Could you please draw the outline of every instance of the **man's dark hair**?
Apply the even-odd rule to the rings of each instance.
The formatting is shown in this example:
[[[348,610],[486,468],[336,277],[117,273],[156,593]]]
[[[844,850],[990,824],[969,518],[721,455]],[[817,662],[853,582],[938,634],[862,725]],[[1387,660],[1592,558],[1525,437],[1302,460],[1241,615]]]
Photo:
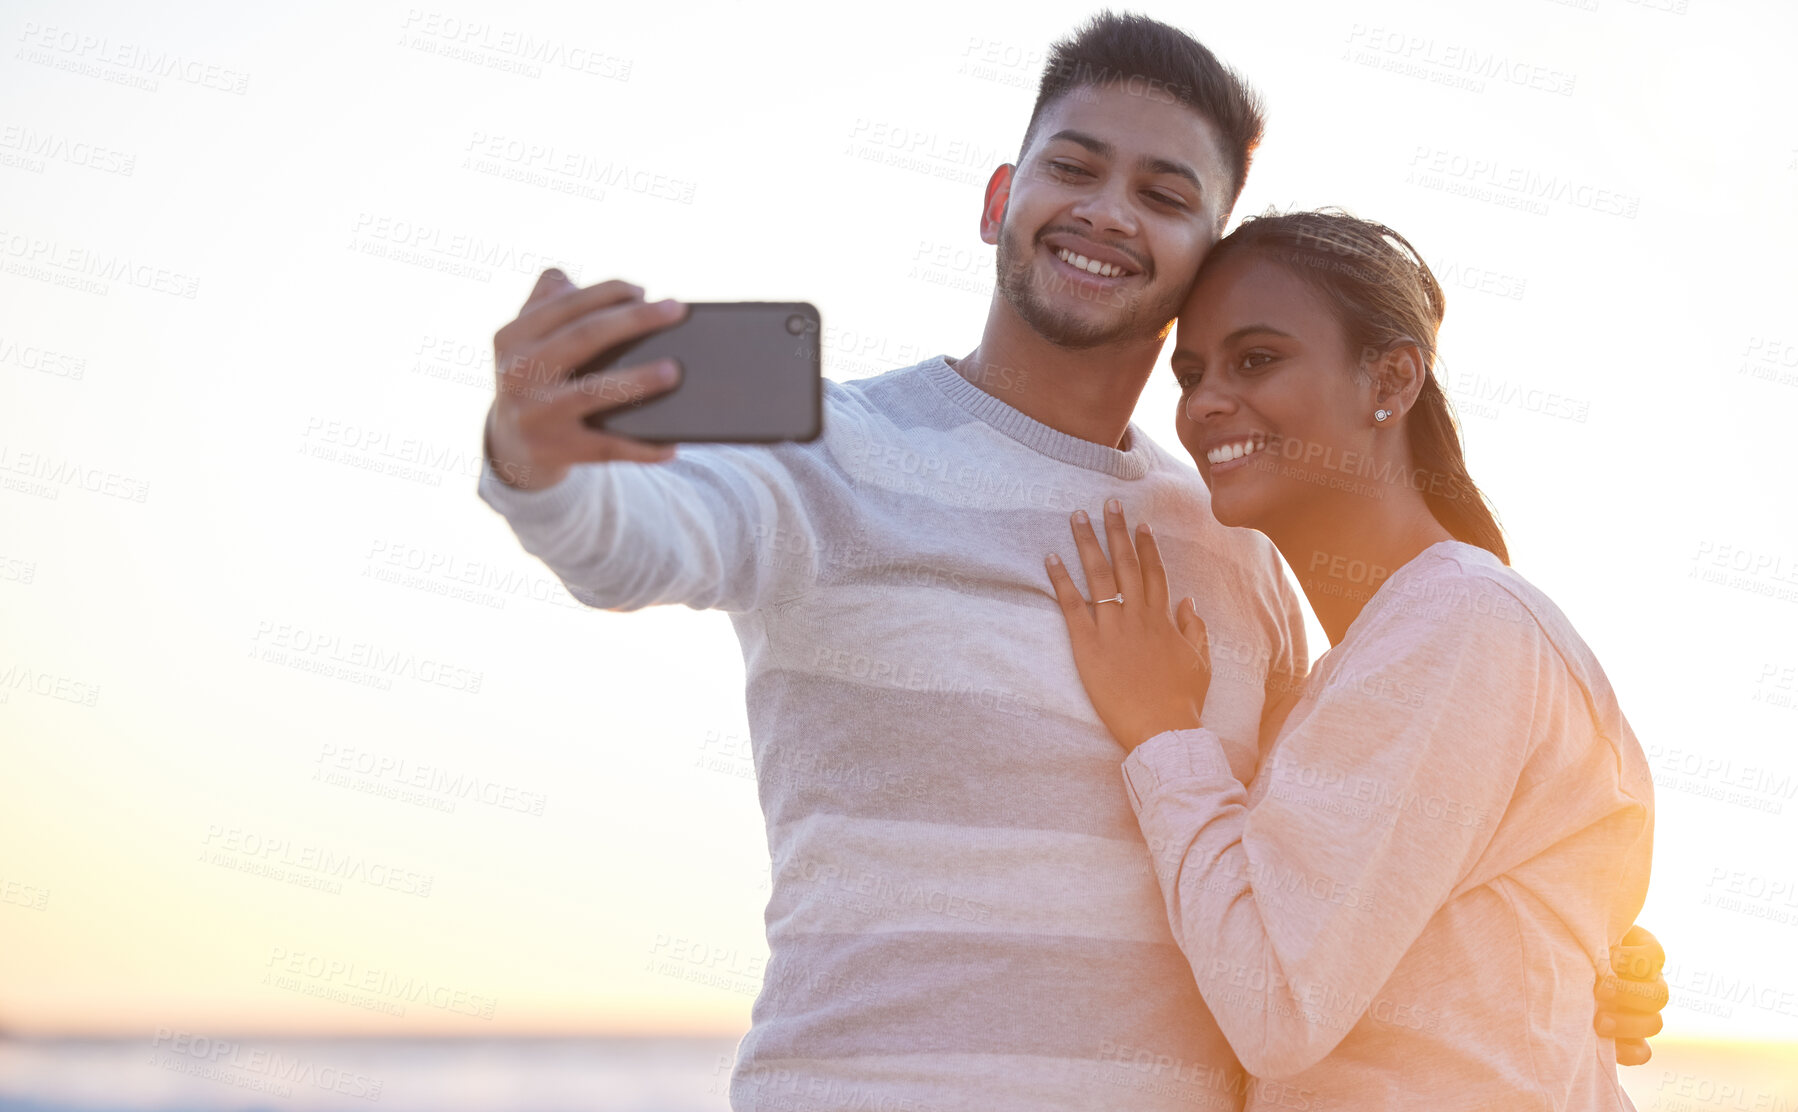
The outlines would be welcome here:
[[[1087,87],[1118,87],[1150,99],[1185,104],[1217,127],[1230,177],[1227,211],[1233,207],[1243,188],[1251,158],[1264,132],[1263,110],[1260,100],[1235,71],[1221,63],[1209,49],[1178,29],[1141,15],[1113,13],[1106,9],[1051,48],[1019,157],[1020,163],[1029,148],[1041,115],[1054,101],[1072,91]]]

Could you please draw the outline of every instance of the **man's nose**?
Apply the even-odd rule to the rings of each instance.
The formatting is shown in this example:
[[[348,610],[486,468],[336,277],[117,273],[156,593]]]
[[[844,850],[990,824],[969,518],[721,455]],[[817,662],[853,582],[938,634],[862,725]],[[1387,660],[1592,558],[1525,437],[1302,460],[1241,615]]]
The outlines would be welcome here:
[[[1114,179],[1103,186],[1085,195],[1073,208],[1072,213],[1089,224],[1098,232],[1112,235],[1133,236],[1138,232],[1138,226],[1134,211],[1129,201],[1126,183]]]

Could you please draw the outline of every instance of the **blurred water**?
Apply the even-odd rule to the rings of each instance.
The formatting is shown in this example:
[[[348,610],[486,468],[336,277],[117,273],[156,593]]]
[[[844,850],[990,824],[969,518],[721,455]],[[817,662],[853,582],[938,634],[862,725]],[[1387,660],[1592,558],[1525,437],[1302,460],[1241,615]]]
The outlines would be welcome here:
[[[216,1042],[151,1038],[0,1040],[0,1108],[8,1112],[303,1112],[363,1109],[391,1112],[728,1112],[726,1086],[736,1040],[728,1038],[582,1039],[305,1039],[249,1038]],[[1639,1112],[1798,1112],[1798,1044],[1683,1042],[1657,1038],[1653,1062],[1620,1073]]]
[[[727,1112],[727,1078],[736,1043],[733,1038],[581,1039],[296,1039],[247,1037],[236,1041],[164,1037],[127,1039],[0,1040],[0,1107],[10,1112],[147,1112],[178,1109],[199,1112],[243,1112],[366,1109],[382,1112],[466,1112],[494,1110],[546,1112]]]

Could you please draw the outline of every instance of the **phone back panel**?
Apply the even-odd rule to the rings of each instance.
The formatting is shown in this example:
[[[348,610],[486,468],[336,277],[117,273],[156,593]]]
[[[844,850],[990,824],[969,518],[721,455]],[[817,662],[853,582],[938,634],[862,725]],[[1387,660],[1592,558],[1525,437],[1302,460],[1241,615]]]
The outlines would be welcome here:
[[[680,383],[672,392],[588,416],[585,423],[594,428],[655,442],[765,442],[815,439],[822,431],[821,319],[814,305],[802,302],[697,302],[680,323],[604,353],[575,372],[580,376],[599,370],[639,365],[664,357],[675,357],[683,367]]]

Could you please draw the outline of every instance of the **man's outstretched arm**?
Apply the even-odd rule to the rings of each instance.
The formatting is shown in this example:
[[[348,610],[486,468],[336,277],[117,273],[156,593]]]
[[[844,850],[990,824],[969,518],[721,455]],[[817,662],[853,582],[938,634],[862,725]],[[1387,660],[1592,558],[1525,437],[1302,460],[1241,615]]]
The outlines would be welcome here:
[[[481,497],[506,517],[526,550],[541,558],[579,600],[595,607],[624,610],[666,603],[744,611],[797,592],[815,572],[821,545],[786,455],[767,446],[699,445],[680,450],[589,429],[585,415],[629,405],[671,388],[675,380],[666,360],[569,380],[569,373],[601,352],[679,321],[686,307],[673,302],[645,303],[640,288],[618,280],[578,289],[559,270],[544,271],[518,316],[495,334],[496,395],[487,419]]]

